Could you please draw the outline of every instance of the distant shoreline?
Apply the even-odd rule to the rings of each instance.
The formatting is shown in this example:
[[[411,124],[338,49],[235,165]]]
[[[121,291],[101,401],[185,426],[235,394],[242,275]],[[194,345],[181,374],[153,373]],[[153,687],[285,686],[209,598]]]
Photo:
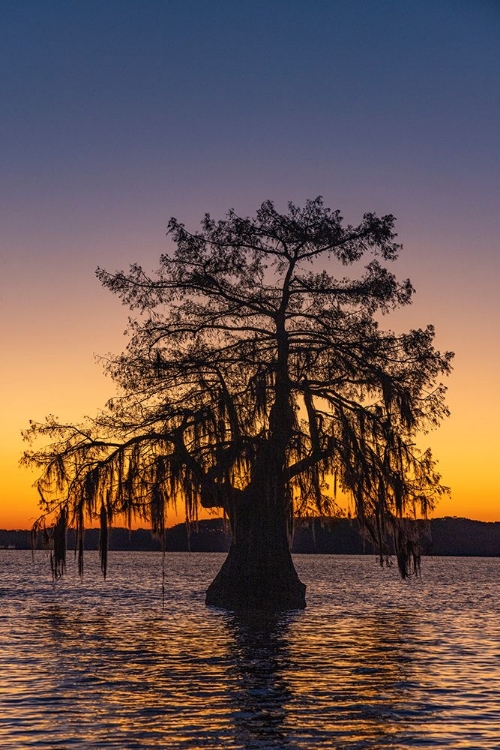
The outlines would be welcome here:
[[[422,554],[440,556],[473,556],[500,557],[500,522],[488,522],[452,517],[431,519],[427,522],[415,521],[419,529]],[[295,531],[292,552],[310,554],[374,554],[375,550],[370,541],[363,537],[356,520],[342,519],[315,519],[299,522]],[[165,535],[165,547],[167,551],[226,552],[230,545],[230,535],[225,522],[221,519],[200,520],[188,533],[185,523],[181,523],[167,529]],[[130,530],[119,527],[110,530],[109,551],[152,551],[161,549],[160,541],[154,537],[148,529]],[[0,530],[0,549],[18,550],[31,548],[31,534],[29,530]],[[99,549],[99,529],[87,529],[85,536],[85,548],[89,550]],[[74,549],[74,531],[68,529],[68,549]],[[44,545],[39,534],[36,547],[41,549]]]

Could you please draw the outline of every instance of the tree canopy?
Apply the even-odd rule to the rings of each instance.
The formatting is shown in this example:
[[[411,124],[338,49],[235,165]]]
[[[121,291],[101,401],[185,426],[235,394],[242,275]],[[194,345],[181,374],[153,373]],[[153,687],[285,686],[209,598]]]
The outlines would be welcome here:
[[[432,325],[400,334],[381,328],[382,315],[411,302],[413,290],[410,280],[398,281],[388,266],[401,252],[394,229],[394,217],[366,213],[358,226],[346,225],[338,211],[329,210],[320,197],[299,207],[290,203],[286,212],[279,214],[271,200],[262,203],[254,218],[240,217],[231,209],[222,221],[205,214],[199,231],[191,232],[173,217],[168,224],[173,249],[161,256],[159,270],[151,276],[138,264],[124,272],[96,271],[100,282],[134,311],[127,350],[105,364],[119,390],[98,415],[79,424],[66,424],[51,416],[43,423],[32,423],[25,437],[44,439],[43,448],[26,451],[23,461],[42,470],[37,483],[43,515],[36,528],[53,518],[56,538],[63,538],[67,523],[77,526],[82,560],[84,527],[89,520],[100,519],[102,538],[102,564],[105,571],[107,529],[118,515],[147,521],[155,533],[163,534],[169,506],[184,502],[188,522],[196,519],[200,507],[222,509],[230,520],[235,541],[243,533],[247,548],[260,546],[242,512],[258,515],[260,527],[272,527],[264,547],[278,534],[273,518],[291,534],[294,515],[333,514],[337,491],[350,496],[356,516],[386,558],[392,538],[402,575],[406,575],[418,556],[406,519],[417,514],[427,515],[444,489],[430,450],[419,450],[417,436],[438,424],[448,413],[440,377],[450,372],[451,353],[436,351]],[[54,557],[55,573],[63,572],[63,550]],[[353,272],[348,278],[341,269],[350,265]]]

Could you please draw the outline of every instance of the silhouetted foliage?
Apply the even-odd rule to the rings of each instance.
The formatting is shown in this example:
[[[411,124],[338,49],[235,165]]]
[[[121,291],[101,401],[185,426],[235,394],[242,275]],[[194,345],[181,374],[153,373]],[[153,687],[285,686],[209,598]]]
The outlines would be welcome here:
[[[103,412],[79,425],[65,424],[50,416],[44,424],[32,424],[25,437],[52,441],[41,450],[27,451],[23,462],[43,469],[37,484],[44,514],[37,528],[55,513],[57,538],[63,523],[76,525],[82,560],[84,527],[88,519],[99,519],[103,541],[116,516],[147,520],[155,533],[163,537],[168,506],[184,502],[188,523],[196,520],[199,507],[223,509],[231,523],[233,541],[227,562],[206,596],[209,603],[231,606],[277,599],[284,606],[304,606],[303,589],[293,569],[289,549],[294,515],[335,514],[338,490],[352,497],[357,518],[376,545],[383,563],[393,543],[403,577],[419,562],[407,517],[427,514],[443,489],[430,451],[417,448],[416,434],[436,426],[447,413],[440,376],[449,372],[451,353],[442,354],[433,347],[433,326],[398,335],[380,329],[379,316],[411,301],[413,290],[409,280],[399,283],[384,263],[397,259],[401,246],[395,242],[394,217],[365,214],[359,226],[344,225],[339,212],[327,209],[319,197],[300,208],[289,203],[287,213],[279,214],[271,201],[264,202],[253,219],[239,217],[231,210],[221,222],[205,215],[199,232],[192,233],[174,218],[168,224],[175,248],[160,258],[160,268],[152,278],[137,264],[126,273],[97,270],[98,279],[139,315],[131,323],[128,350],[106,364],[120,391]],[[64,566],[62,552],[54,545],[54,567],[58,574]],[[354,266],[352,279],[339,274],[343,266]],[[374,256],[361,272],[355,273],[366,255]],[[102,544],[104,572],[106,543]]]

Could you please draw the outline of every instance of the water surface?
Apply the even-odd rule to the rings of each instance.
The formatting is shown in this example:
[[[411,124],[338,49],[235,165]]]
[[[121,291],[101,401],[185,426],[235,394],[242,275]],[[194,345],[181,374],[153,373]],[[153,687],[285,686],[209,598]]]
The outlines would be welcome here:
[[[308,589],[308,609],[279,616],[242,616],[203,606],[204,592],[225,557],[218,554],[167,553],[164,607],[162,603],[161,560],[159,553],[110,553],[110,574],[102,581],[96,555],[89,552],[83,582],[70,564],[67,577],[53,586],[43,552],[32,562],[30,552],[0,550],[0,747],[10,749],[77,750],[149,748],[282,748],[286,750],[312,748],[500,748],[500,606],[498,600],[499,558],[426,558],[421,579],[402,582],[394,569],[381,570],[370,556],[295,556],[296,566]]]

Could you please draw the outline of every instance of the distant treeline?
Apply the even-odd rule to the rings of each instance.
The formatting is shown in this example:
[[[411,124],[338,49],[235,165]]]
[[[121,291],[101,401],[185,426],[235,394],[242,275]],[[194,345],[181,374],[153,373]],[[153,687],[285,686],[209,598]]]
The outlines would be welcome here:
[[[500,556],[500,522],[489,523],[449,517],[433,520],[426,524],[417,521],[423,555],[477,556]],[[295,530],[292,551],[296,553],[349,554],[373,554],[374,550],[370,542],[363,537],[356,520],[342,519],[313,519],[306,522],[300,522]],[[167,529],[165,542],[167,551],[224,552],[229,549],[230,535],[225,522],[220,519],[199,521],[189,531],[183,523]],[[110,530],[109,550],[152,551],[162,549],[159,540],[153,536],[149,530],[141,529],[132,531],[122,528],[114,528]],[[31,549],[30,532],[23,530],[13,531],[0,529],[0,548]],[[99,533],[98,529],[88,529],[85,535],[85,547],[90,550],[99,548]],[[68,548],[74,548],[75,533],[70,529],[68,533]],[[43,548],[43,541],[40,534],[37,539],[37,548]]]

